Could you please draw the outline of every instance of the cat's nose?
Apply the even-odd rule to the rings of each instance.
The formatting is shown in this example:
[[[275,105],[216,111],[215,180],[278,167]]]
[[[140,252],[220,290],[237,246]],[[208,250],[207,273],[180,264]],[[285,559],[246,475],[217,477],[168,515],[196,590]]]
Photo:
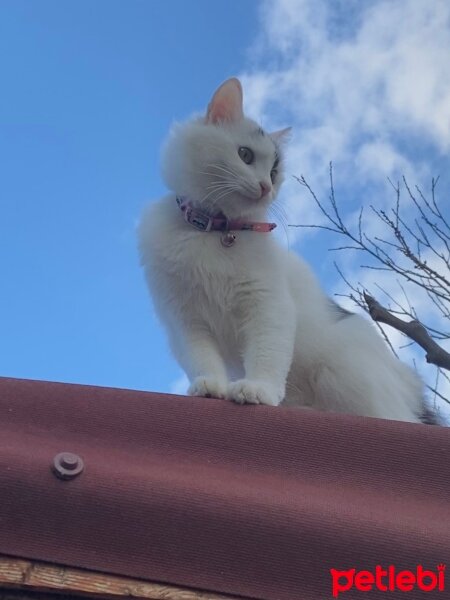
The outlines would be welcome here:
[[[261,195],[261,199],[271,191],[271,185],[266,182],[260,182]]]

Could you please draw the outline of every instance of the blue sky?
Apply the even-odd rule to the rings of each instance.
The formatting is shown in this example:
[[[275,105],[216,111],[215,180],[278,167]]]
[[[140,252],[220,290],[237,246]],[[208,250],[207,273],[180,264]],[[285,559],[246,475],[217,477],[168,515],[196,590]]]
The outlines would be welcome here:
[[[269,128],[295,125],[289,161],[290,172],[307,175],[318,191],[326,193],[327,162],[334,160],[337,185],[344,196],[349,217],[362,200],[388,202],[387,175],[397,179],[404,173],[425,186],[432,175],[442,174],[442,191],[448,190],[450,136],[449,11],[446,1],[405,0],[401,11],[389,0],[374,0],[366,3],[314,0],[126,0],[3,0],[0,4],[0,70],[3,84],[0,96],[0,268],[2,279],[0,302],[0,375],[162,391],[169,391],[180,377],[180,370],[172,360],[163,333],[153,313],[138,261],[134,229],[144,204],[165,192],[159,173],[159,148],[171,122],[204,108],[217,85],[233,74],[243,79],[247,111]],[[329,291],[338,291],[327,238],[308,235],[301,239],[291,230],[291,245],[306,254]],[[314,222],[319,217],[302,190],[291,180],[283,195],[290,222]],[[357,264],[347,257],[343,263],[357,275]]]
[[[138,261],[134,231],[136,221],[145,203],[163,193],[158,161],[160,143],[175,115],[180,118],[203,106],[221,79],[238,71],[244,60],[249,38],[255,27],[256,3],[225,0],[211,3],[207,0],[193,2],[175,1],[78,1],[74,2],[4,0],[0,5],[0,70],[3,78],[0,99],[0,268],[2,275],[0,306],[0,370],[2,375],[160,390],[180,373],[169,358],[165,340],[154,319]]]

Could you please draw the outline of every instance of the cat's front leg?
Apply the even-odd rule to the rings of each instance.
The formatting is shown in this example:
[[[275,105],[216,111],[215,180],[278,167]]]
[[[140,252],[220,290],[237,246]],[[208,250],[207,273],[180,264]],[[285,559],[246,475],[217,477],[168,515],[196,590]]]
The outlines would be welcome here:
[[[174,352],[179,362],[186,372],[191,383],[188,389],[188,394],[194,396],[220,398],[225,398],[227,393],[227,377],[226,368],[217,344],[210,332],[202,327],[191,327],[185,331],[182,339],[178,336],[177,340],[172,342]]]
[[[188,395],[209,398],[226,398],[227,384],[226,379],[215,375],[201,375],[194,378],[188,389]]]
[[[245,378],[228,384],[227,397],[238,403],[263,404],[277,406],[284,400],[287,376],[292,362],[296,328],[296,320],[295,307],[290,298],[281,298],[274,296],[262,297],[252,308],[244,329],[245,340],[244,353],[244,360]]]
[[[283,399],[284,394],[279,387],[278,389],[265,380],[243,379],[237,381],[233,382],[228,385],[227,398],[239,404],[262,404],[274,406],[278,406]]]

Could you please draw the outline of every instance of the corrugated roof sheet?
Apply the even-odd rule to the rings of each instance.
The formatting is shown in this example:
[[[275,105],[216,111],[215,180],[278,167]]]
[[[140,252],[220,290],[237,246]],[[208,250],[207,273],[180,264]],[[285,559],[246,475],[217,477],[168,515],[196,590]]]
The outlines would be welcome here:
[[[332,597],[330,568],[374,570],[376,564],[393,565],[398,569],[414,569],[418,563],[432,569],[450,557],[450,429],[302,410],[254,406],[240,406],[224,401],[76,385],[0,378],[0,553],[264,600],[321,600]],[[75,453],[84,461],[84,471],[72,480],[59,480],[50,468],[55,455],[63,451]],[[386,598],[386,593],[374,591],[370,598]],[[349,591],[343,598],[360,597]]]

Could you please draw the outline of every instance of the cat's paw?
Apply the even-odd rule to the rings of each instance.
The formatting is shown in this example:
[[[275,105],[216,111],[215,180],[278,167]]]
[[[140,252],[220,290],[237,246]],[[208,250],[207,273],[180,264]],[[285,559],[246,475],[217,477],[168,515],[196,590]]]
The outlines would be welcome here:
[[[202,376],[195,378],[188,390],[188,395],[202,397],[225,398],[227,391],[225,382],[220,381],[212,377]]]
[[[273,406],[279,405],[283,398],[281,394],[277,393],[274,387],[265,382],[245,379],[242,379],[229,384],[227,392],[227,398],[239,404],[261,404]]]

